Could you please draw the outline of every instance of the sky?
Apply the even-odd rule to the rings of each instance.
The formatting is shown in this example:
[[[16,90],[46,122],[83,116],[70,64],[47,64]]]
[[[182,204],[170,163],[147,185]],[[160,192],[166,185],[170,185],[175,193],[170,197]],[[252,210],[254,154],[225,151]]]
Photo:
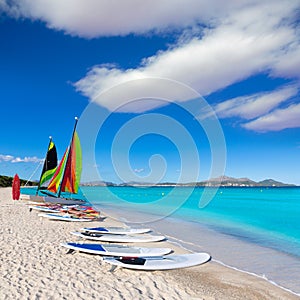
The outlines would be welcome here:
[[[0,136],[0,174],[12,176],[17,172],[21,178],[38,180],[50,135],[55,142],[60,160],[70,141],[75,117],[79,118],[77,129],[81,141],[83,160],[82,182],[97,180],[117,182],[192,182],[224,175],[240,178],[245,177],[258,181],[268,178],[300,185],[300,11],[300,0],[246,1],[222,0],[168,0],[152,1],[124,0],[119,2],[96,0],[0,0],[0,97],[1,101]]]

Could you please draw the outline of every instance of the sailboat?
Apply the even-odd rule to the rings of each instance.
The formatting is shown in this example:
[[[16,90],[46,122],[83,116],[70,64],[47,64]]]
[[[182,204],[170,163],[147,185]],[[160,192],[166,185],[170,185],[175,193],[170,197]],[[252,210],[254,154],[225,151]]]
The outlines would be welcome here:
[[[42,171],[39,180],[38,186],[35,195],[28,195],[22,194],[21,197],[22,199],[37,202],[44,202],[44,197],[39,195],[39,191],[45,189],[46,189],[47,185],[51,179],[55,172],[57,167],[57,152],[55,144],[53,141],[51,135],[49,138],[49,142],[46,155],[44,162]]]
[[[50,139],[47,152],[42,171],[40,177],[38,186],[36,191],[36,195],[38,195],[39,191],[39,190],[43,189],[43,184],[50,180],[54,174],[56,170],[57,166],[57,152],[56,147],[53,141],[52,142],[52,138],[50,135]]]
[[[82,166],[82,158],[80,141],[76,129],[78,119],[76,116],[71,141],[65,152],[59,165],[57,167],[57,155],[55,146],[51,138],[49,145],[48,150],[38,188],[35,196],[30,196],[29,200],[34,201],[68,205],[79,204],[84,204],[86,201],[82,199],[76,199],[74,198],[78,193],[81,174]],[[50,181],[46,188],[42,187],[43,183]],[[44,194],[42,196],[38,194]]]
[[[70,144],[67,148],[60,163],[57,167],[48,185],[46,190],[41,190],[41,193],[45,194],[44,201],[46,202],[64,204],[82,204],[86,202],[86,201],[82,199],[77,199],[73,197],[78,194],[80,180],[82,168],[82,157],[80,141],[76,129],[78,119],[76,116],[74,127]]]

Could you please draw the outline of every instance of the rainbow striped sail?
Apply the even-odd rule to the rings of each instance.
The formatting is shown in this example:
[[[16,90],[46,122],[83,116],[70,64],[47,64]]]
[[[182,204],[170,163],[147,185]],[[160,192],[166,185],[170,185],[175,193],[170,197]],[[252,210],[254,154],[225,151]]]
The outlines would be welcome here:
[[[65,169],[65,172],[61,186],[61,191],[63,192],[67,192],[76,194],[78,191],[82,168],[82,157],[80,141],[77,132],[75,132],[74,135],[70,149]]]
[[[62,159],[53,176],[47,188],[47,190],[55,194],[59,191],[60,184],[62,180],[63,175],[66,164],[66,160],[69,149],[69,147],[68,147],[65,152]]]
[[[70,145],[66,150],[63,157],[52,178],[46,190],[58,195],[56,196],[60,198],[61,192],[68,192],[73,194],[77,194],[79,186],[82,168],[82,155],[80,142],[76,129],[75,131],[78,119],[76,117],[76,121]]]

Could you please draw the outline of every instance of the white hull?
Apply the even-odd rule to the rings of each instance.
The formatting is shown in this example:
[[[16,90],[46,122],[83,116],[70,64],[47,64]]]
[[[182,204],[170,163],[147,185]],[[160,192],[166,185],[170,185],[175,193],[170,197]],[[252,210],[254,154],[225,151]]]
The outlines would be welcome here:
[[[74,204],[82,205],[86,203],[86,201],[78,199],[73,199],[59,198],[47,196],[44,196],[28,195],[23,194],[19,197],[23,200],[35,202],[40,203],[50,203],[54,204],[71,205],[76,205]]]
[[[119,257],[123,256],[130,257],[141,257],[145,256],[150,257],[161,256],[170,253],[172,250],[169,248],[154,248],[134,247],[130,247],[119,245],[84,244],[82,243],[61,243],[61,246],[65,247],[69,249],[87,253],[94,254],[109,256],[115,256]]]
[[[116,234],[120,235],[121,234],[125,235],[130,234],[139,234],[146,233],[151,231],[151,229],[147,228],[133,228],[115,227],[94,227],[90,228],[82,228],[79,230],[90,233],[109,234]]]
[[[139,234],[141,235],[126,235],[106,234],[92,234],[77,232],[71,232],[71,234],[84,239],[97,241],[104,242],[126,243],[141,243],[156,242],[164,240],[166,238],[163,236],[145,235]]]
[[[51,220],[63,221],[72,222],[88,222],[92,221],[92,219],[82,218],[78,218],[71,215],[61,215],[46,213],[39,213],[38,216],[50,219]]]

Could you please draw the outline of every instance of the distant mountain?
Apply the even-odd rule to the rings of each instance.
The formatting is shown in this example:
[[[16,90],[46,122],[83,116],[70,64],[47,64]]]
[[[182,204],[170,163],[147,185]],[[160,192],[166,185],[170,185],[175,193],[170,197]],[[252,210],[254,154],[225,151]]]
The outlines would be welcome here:
[[[222,176],[217,178],[213,178],[209,180],[197,183],[197,186],[230,186],[235,187],[233,186],[244,187],[254,187],[258,186],[271,187],[278,187],[293,186],[297,186],[293,184],[288,184],[273,180],[274,179],[266,179],[262,181],[256,182],[248,178],[235,178],[226,176]]]
[[[79,184],[82,186],[116,186],[118,185],[111,182],[97,181],[90,181],[92,182],[87,182]]]
[[[217,185],[228,186],[255,186],[257,183],[254,181],[247,178],[236,178],[225,176],[221,176],[217,178],[213,178],[206,181],[200,182],[196,185],[213,186]]]
[[[288,184],[276,181],[272,179],[266,179],[257,183],[260,186],[296,186],[292,184]]]
[[[293,187],[297,186],[293,184],[288,184],[273,180],[274,179],[266,179],[262,181],[256,182],[248,178],[236,178],[225,176],[219,176],[221,177],[214,178],[204,181],[199,182],[181,183],[174,183],[170,182],[158,183],[155,184],[151,183],[137,182],[129,182],[125,183],[117,184],[110,182],[97,181],[81,184],[84,186],[121,186],[119,187],[126,186],[137,186],[135,187],[143,186],[147,187],[148,186],[199,186],[204,186],[217,187],[221,186],[228,187]]]

